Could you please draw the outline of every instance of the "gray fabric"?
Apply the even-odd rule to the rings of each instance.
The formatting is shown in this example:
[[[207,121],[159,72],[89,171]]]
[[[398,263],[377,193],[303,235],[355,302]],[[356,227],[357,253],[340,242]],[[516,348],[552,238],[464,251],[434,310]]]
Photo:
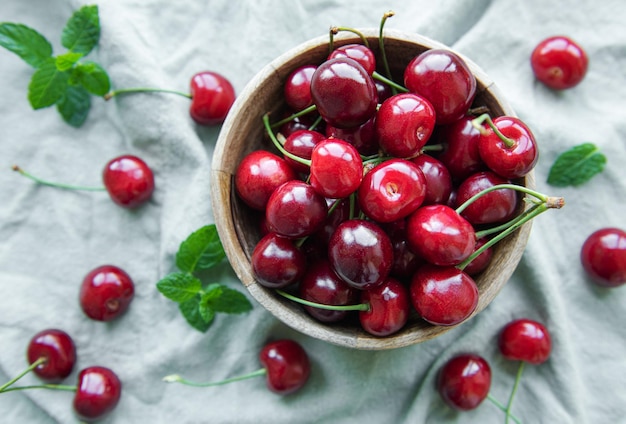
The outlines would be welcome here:
[[[457,413],[444,405],[433,387],[439,367],[456,352],[473,351],[487,358],[493,369],[492,394],[505,403],[513,383],[517,364],[501,359],[495,341],[500,327],[513,318],[528,317],[545,322],[553,337],[554,350],[547,364],[526,367],[513,412],[527,423],[622,423],[626,414],[625,307],[626,289],[603,290],[590,285],[577,259],[584,237],[601,226],[624,226],[626,203],[626,114],[623,103],[626,96],[626,9],[622,1],[538,1],[470,0],[358,1],[307,0],[242,2],[225,1],[100,0],[101,45],[90,57],[108,70],[115,87],[153,86],[187,90],[191,74],[208,68],[228,76],[238,92],[264,65],[288,49],[327,32],[330,25],[377,28],[381,15],[391,8],[397,15],[388,21],[388,28],[417,32],[443,42],[472,58],[498,85],[520,117],[533,129],[542,149],[536,172],[538,190],[566,197],[567,207],[538,217],[522,262],[505,288],[484,312],[455,330],[429,342],[392,351],[370,352],[341,348],[295,333],[256,304],[251,314],[219,317],[206,335],[189,328],[174,305],[155,290],[157,280],[174,269],[173,259],[179,243],[193,230],[213,221],[209,196],[211,155],[220,128],[197,128],[188,117],[189,100],[171,95],[134,95],[107,102],[96,99],[85,126],[75,130],[62,122],[54,109],[32,112],[25,95],[32,70],[16,56],[0,48],[0,138],[2,144],[0,226],[0,380],[7,380],[25,367],[25,349],[31,335],[46,327],[62,327],[75,338],[79,357],[70,385],[81,368],[94,364],[112,367],[124,382],[123,400],[105,423],[314,423],[379,423],[504,422],[504,415],[488,402],[471,412]],[[175,372],[202,380],[215,380],[258,369],[257,353],[268,338],[293,337],[309,351],[313,363],[312,376],[304,390],[284,398],[268,392],[262,378],[216,388],[200,389],[162,383],[162,376]],[[133,212],[116,207],[104,193],[79,193],[39,187],[9,170],[14,163],[43,177],[73,183],[98,185],[105,161],[124,152],[142,156],[155,171],[157,189],[150,203]],[[555,94],[533,80],[529,65],[530,52],[542,38],[557,34],[569,35],[585,46],[591,61],[586,81],[573,90]],[[89,269],[109,262],[124,268],[136,282],[136,296],[126,316],[107,324],[86,320],[77,304],[78,285]],[[74,423],[69,392],[33,391],[0,395],[2,423]],[[585,141],[597,143],[610,159],[606,170],[583,187],[556,189],[544,183],[550,166],[560,151]],[[88,1],[2,0],[0,21],[21,22],[41,31],[60,53],[60,31],[70,14]],[[231,270],[225,265],[213,278],[238,288]],[[34,384],[34,375],[23,380]]]

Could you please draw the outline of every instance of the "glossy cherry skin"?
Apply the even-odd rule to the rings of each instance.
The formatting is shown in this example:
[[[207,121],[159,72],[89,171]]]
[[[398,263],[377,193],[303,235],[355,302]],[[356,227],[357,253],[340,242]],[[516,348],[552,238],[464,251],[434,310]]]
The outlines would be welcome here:
[[[73,369],[76,361],[76,350],[75,345],[71,337],[64,331],[57,329],[46,329],[35,334],[31,339],[27,348],[27,360],[30,365],[41,358],[45,358],[45,361],[32,370],[38,377],[48,383],[58,383],[69,375]]]
[[[285,339],[271,342],[264,346],[259,355],[259,360],[263,365],[267,372],[267,386],[272,392],[283,395],[290,394],[302,388],[307,381],[310,375],[310,361],[307,354],[300,344],[292,340]]]
[[[209,71],[205,71],[195,74],[192,78],[190,84],[190,93],[192,98],[190,108],[190,115],[195,122],[201,125],[217,125],[223,123],[235,100],[236,96],[234,88],[228,79],[218,73]]]
[[[507,137],[513,144],[509,145],[498,136],[490,127],[486,127],[478,142],[480,156],[489,169],[506,179],[516,179],[527,175],[535,166],[539,157],[538,147],[533,134],[529,128],[518,118],[506,116],[494,118],[493,123],[503,136]]]
[[[477,275],[483,271],[488,267],[491,262],[493,255],[493,246],[486,249],[469,263],[463,270],[469,275],[473,277]],[[477,240],[475,246],[474,251],[478,250],[481,247],[489,240],[484,237]]]
[[[619,228],[611,227],[607,227],[595,231],[588,236],[583,244],[580,254],[580,258],[583,268],[595,284],[605,287],[617,287],[626,284],[626,231]]]
[[[299,287],[299,294],[302,299],[320,304],[331,305],[349,305],[357,303],[358,299],[357,290],[350,286],[336,275],[327,259],[321,259],[313,264],[307,271],[305,275],[300,282]],[[319,321],[324,322],[337,322],[342,320],[348,315],[349,311],[340,311],[323,309],[305,305],[304,308],[310,315]]]
[[[73,407],[76,414],[80,419],[87,422],[91,422],[102,418],[109,414],[117,405],[121,397],[122,385],[121,381],[113,371],[105,367],[93,366],[81,370],[78,377],[77,389],[73,401]]]
[[[429,139],[435,127],[435,110],[428,100],[421,96],[411,93],[402,93],[390,97],[381,104],[376,117],[376,131],[381,148],[391,156],[402,158],[410,158],[416,156]]]
[[[402,329],[408,320],[410,309],[410,301],[408,291],[404,285],[394,278],[388,277],[381,285],[365,290],[361,291],[361,303],[369,304],[369,311],[359,311],[359,320],[362,328],[368,333],[380,337],[384,337],[396,333]]]
[[[148,165],[141,159],[132,155],[122,155],[111,160],[106,164],[103,173],[103,183],[111,199],[118,205],[127,208],[135,208],[141,205],[151,197],[155,187],[154,176],[152,171]]]
[[[588,66],[588,58],[586,53],[581,46],[570,38],[565,36],[554,36],[543,40],[536,46],[531,55],[530,61],[533,72],[536,78],[544,84],[549,87],[556,90],[562,90],[571,88],[579,84],[584,78],[586,74]]]
[[[370,76],[376,69],[376,61],[375,56],[371,49],[362,44],[349,44],[337,47],[332,51],[328,57],[328,59],[338,58],[341,57],[353,59],[361,65]]]
[[[513,217],[517,209],[518,201],[518,196],[515,190],[506,188],[492,191],[484,195],[475,201],[462,211],[461,215],[473,225],[505,222]],[[473,174],[460,184],[457,190],[456,208],[476,194],[490,187],[511,182],[490,171],[486,171]]]
[[[370,119],[361,125],[356,127],[345,129],[333,127],[332,125],[326,125],[326,136],[330,138],[337,138],[345,141],[353,145],[361,155],[370,156],[378,153],[379,147],[375,124],[376,116],[375,116]]]
[[[548,360],[551,350],[551,338],[548,331],[544,325],[536,321],[523,318],[508,323],[501,331],[499,335],[498,343],[500,351],[505,358],[512,360],[517,360],[527,362],[531,364],[538,365]]]
[[[435,111],[437,125],[449,124],[463,117],[471,105],[476,93],[476,79],[463,59],[459,56],[445,49],[432,49],[424,52],[412,59],[405,69],[404,76],[405,87],[411,92],[426,98],[432,105]]]
[[[419,268],[412,278],[410,289],[412,304],[420,316],[426,321],[434,325],[449,326],[458,324],[469,318],[476,308],[478,301],[478,289],[473,279],[464,272],[454,267],[441,267],[429,264]]]
[[[312,76],[316,69],[316,65],[303,65],[291,72],[287,78],[283,89],[285,101],[290,108],[296,111],[302,110],[312,105],[313,103],[310,89]]]
[[[393,247],[393,256],[394,260],[390,275],[404,282],[409,280],[418,268],[425,263],[424,259],[419,256],[411,249],[407,240],[406,225],[406,218],[392,223],[393,228],[385,227],[385,230],[389,236]]]
[[[328,254],[331,265],[339,277],[356,289],[368,289],[382,284],[389,274],[393,263],[393,248],[389,236],[375,222],[359,219],[352,219],[340,223],[329,242]]]
[[[288,181],[297,180],[297,175],[293,168],[282,158],[268,151],[260,150],[255,150],[244,157],[239,164],[236,171],[234,180],[236,191],[240,198],[250,207],[257,210],[264,211],[268,202],[269,198],[276,188]]]
[[[424,175],[426,183],[426,192],[423,205],[436,204],[445,204],[448,200],[451,194],[453,187],[452,178],[448,169],[441,161],[427,154],[421,154],[411,160],[411,161],[418,166]]]
[[[363,163],[360,155],[354,146],[345,141],[337,139],[326,139],[316,144],[312,152],[309,181],[312,187],[323,196],[327,198],[344,198],[355,192],[360,185],[363,178]]]
[[[392,222],[404,218],[413,212],[423,203],[426,193],[426,180],[421,170],[413,162],[403,159],[389,159],[376,166],[365,175],[358,191],[357,197],[361,210],[372,220],[382,223]]]
[[[307,130],[297,130],[290,134],[286,139],[283,146],[286,151],[308,161],[311,159],[312,153],[315,146],[320,142],[326,139],[325,135],[319,132],[306,129]],[[307,174],[311,171],[309,165],[295,160],[285,155],[284,160],[297,172]]]
[[[339,128],[347,128],[359,126],[375,115],[378,102],[377,90],[372,78],[360,64],[352,59],[340,57],[328,60],[318,66],[312,78],[311,85],[311,92],[314,103],[319,113],[327,123]]]
[[[480,138],[480,132],[472,124],[473,117],[464,117],[451,124],[438,127],[434,136],[444,147],[443,151],[436,156],[447,168],[454,182],[459,183],[474,173],[481,171],[486,170],[486,166],[482,160],[478,148],[478,142]]]
[[[430,205],[421,207],[407,218],[407,240],[411,249],[419,256],[431,264],[443,266],[454,266],[466,259],[473,253],[476,241],[475,232],[471,224],[453,209],[446,205]]]
[[[301,238],[314,233],[322,227],[327,217],[328,209],[326,200],[310,185],[298,180],[293,180],[285,183],[274,190],[268,201],[266,209],[266,221],[268,229],[284,237],[293,238]]]
[[[125,271],[118,267],[111,265],[104,265],[96,268],[89,272],[84,278],[80,290],[79,298],[81,307],[84,313],[91,319],[101,321],[109,321],[114,319],[126,312],[134,296],[134,284],[131,278]]]
[[[456,356],[447,361],[438,373],[436,384],[439,393],[446,404],[455,409],[465,411],[474,409],[480,405],[484,399],[488,396],[491,384],[491,369],[487,361],[481,356],[474,354],[464,353]]]
[[[269,233],[260,240],[255,247],[251,256],[251,265],[256,280],[263,286],[273,288],[282,288],[292,284],[300,280],[306,272],[306,260],[303,253],[301,252],[291,239],[279,236],[274,233]]]

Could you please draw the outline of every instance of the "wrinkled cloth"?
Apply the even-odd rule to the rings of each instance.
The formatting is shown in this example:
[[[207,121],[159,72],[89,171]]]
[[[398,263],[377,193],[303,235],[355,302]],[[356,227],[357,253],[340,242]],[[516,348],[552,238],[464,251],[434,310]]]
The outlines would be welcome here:
[[[114,88],[151,87],[188,90],[191,75],[207,69],[229,77],[238,93],[271,60],[308,39],[326,34],[331,25],[376,29],[384,12],[395,11],[386,28],[419,33],[448,45],[470,58],[487,73],[538,140],[541,155],[535,171],[538,191],[566,198],[566,207],[537,217],[523,259],[505,287],[484,311],[464,324],[428,342],[389,351],[359,351],[336,346],[297,333],[253,301],[253,311],[243,315],[219,315],[207,333],[199,333],[185,322],[176,305],[157,292],[156,281],[175,269],[174,257],[180,243],[193,231],[214,221],[209,193],[211,156],[221,127],[198,127],[188,115],[189,99],[169,94],[128,95],[108,101],[93,97],[89,118],[80,129],[65,124],[54,108],[32,111],[25,95],[33,69],[8,50],[0,49],[0,195],[0,380],[6,381],[26,367],[25,352],[30,337],[42,329],[55,327],[66,330],[77,344],[78,362],[66,384],[73,384],[81,367],[100,365],[113,368],[123,382],[122,400],[104,423],[504,423],[504,413],[486,401],[473,411],[457,412],[445,405],[435,389],[436,374],[446,360],[463,351],[486,357],[492,368],[491,394],[505,404],[513,385],[518,364],[499,355],[496,335],[508,320],[525,317],[544,322],[552,335],[553,351],[546,364],[526,367],[513,406],[513,414],[525,423],[616,423],[626,417],[626,325],[626,288],[604,289],[593,286],[580,265],[580,249],[587,235],[601,227],[626,227],[626,108],[626,6],[619,0],[538,1],[470,0],[359,1],[309,0],[239,2],[228,1],[100,0],[101,35],[99,46],[88,56],[108,70]],[[163,376],[176,373],[203,381],[220,380],[260,368],[258,354],[266,339],[295,338],[310,353],[312,376],[303,390],[284,398],[268,391],[262,378],[213,388],[196,388],[160,382]],[[84,185],[100,185],[102,168],[109,159],[125,153],[141,156],[155,171],[156,189],[149,203],[132,212],[114,205],[105,193],[68,191],[39,186],[11,171],[13,163],[45,179]],[[569,35],[586,49],[591,66],[582,84],[564,92],[552,92],[533,78],[528,59],[537,42],[551,35]],[[135,298],[125,316],[108,323],[89,321],[78,307],[78,288],[87,271],[110,262],[131,274],[136,286]],[[74,423],[70,392],[34,390],[0,395],[0,420],[4,423]],[[89,2],[78,0],[2,0],[0,21],[24,23],[45,35],[59,54],[61,29],[74,11]],[[560,152],[583,142],[593,142],[609,157],[605,170],[581,187],[556,188],[546,184],[548,170]],[[226,263],[209,276],[215,281],[244,290]],[[21,382],[34,385],[38,380],[31,374]]]

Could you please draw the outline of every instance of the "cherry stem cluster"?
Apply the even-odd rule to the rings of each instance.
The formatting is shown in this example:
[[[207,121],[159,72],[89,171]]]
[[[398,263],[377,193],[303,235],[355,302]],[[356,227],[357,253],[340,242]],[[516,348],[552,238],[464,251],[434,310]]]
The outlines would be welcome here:
[[[209,382],[196,382],[188,380],[177,374],[168,375],[163,378],[163,381],[169,383],[178,383],[190,386],[199,387],[207,387],[223,385],[235,382],[249,379],[265,375],[267,371],[264,367],[255,371],[242,375],[219,381]]]
[[[485,113],[472,120],[472,125],[483,135],[487,135],[488,133],[487,129],[482,125],[485,121],[493,131],[502,141],[506,147],[511,148],[515,145],[515,141],[505,136],[496,126],[488,113]]]
[[[521,424],[521,421],[507,409],[507,406],[506,406],[501,403],[490,394],[488,394],[487,399],[499,409],[504,412],[505,412],[507,418],[507,422],[508,422],[508,418],[510,418],[518,424]]]
[[[136,93],[156,92],[159,93],[167,93],[179,95],[190,99],[192,98],[191,94],[175,90],[156,88],[143,87],[145,88],[138,87],[140,88],[133,88],[119,89],[111,91],[103,96],[105,100],[109,100],[114,97],[121,94]]]
[[[13,170],[30,179],[41,185],[59,188],[68,190],[91,191],[103,191],[107,189],[103,186],[96,187],[92,186],[80,186],[54,182],[44,180],[29,173],[15,164],[12,168]]]
[[[35,361],[28,367],[16,376],[1,386],[0,387],[0,393],[23,390],[32,389],[49,389],[71,391],[76,391],[76,387],[74,386],[54,384],[46,384],[12,387],[11,386],[40,365],[44,364],[47,359],[42,357]]]

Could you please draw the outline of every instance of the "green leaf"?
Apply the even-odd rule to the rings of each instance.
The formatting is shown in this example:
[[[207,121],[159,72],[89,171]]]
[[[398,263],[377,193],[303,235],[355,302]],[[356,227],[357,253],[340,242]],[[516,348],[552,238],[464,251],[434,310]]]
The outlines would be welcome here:
[[[58,110],[65,122],[76,128],[81,126],[86,119],[91,105],[91,99],[89,93],[82,87],[78,86],[68,85],[64,95],[56,104]]]
[[[109,77],[106,71],[101,66],[94,62],[87,61],[85,62],[78,63],[73,72],[73,78],[87,90],[94,95],[103,96],[109,92],[111,87]]]
[[[66,71],[72,68],[76,63],[79,60],[84,56],[80,53],[69,52],[62,55],[56,56],[55,60],[58,71]]]
[[[28,89],[28,98],[33,109],[41,109],[52,105],[59,101],[63,96],[66,90],[68,84],[69,74],[58,70],[54,59],[50,59],[36,70],[31,79]]]
[[[186,302],[195,297],[202,289],[202,284],[200,280],[190,274],[184,273],[171,273],[160,280],[157,284],[157,289],[167,298],[176,302]]]
[[[37,68],[46,62],[52,55],[52,46],[45,37],[35,30],[22,24],[8,23],[2,23],[0,26],[0,45],[18,55],[26,62],[33,67]]]
[[[238,314],[247,312],[252,309],[252,305],[245,295],[236,290],[230,288],[224,285],[216,284],[212,284],[206,289],[201,301],[202,303],[206,303],[207,307],[217,312],[233,314]]]
[[[66,24],[63,30],[61,42],[64,47],[75,53],[81,53],[86,56],[98,43],[100,35],[100,25],[97,5],[92,5],[88,6],[84,6],[75,12]]]
[[[206,313],[204,318],[200,310],[200,297],[201,296],[197,295],[192,298],[186,301],[179,304],[179,309],[189,324],[194,328],[202,332],[206,332],[212,323],[213,321],[210,313]],[[208,321],[204,319],[206,317],[210,319]]]
[[[575,146],[559,155],[550,170],[547,181],[550,184],[554,186],[579,186],[591,179],[595,175],[602,172],[607,161],[606,156],[592,143],[585,143]]]
[[[196,269],[208,269],[219,263],[226,257],[214,223],[203,227],[191,234],[180,246],[176,256],[176,265],[181,271],[193,273]]]

